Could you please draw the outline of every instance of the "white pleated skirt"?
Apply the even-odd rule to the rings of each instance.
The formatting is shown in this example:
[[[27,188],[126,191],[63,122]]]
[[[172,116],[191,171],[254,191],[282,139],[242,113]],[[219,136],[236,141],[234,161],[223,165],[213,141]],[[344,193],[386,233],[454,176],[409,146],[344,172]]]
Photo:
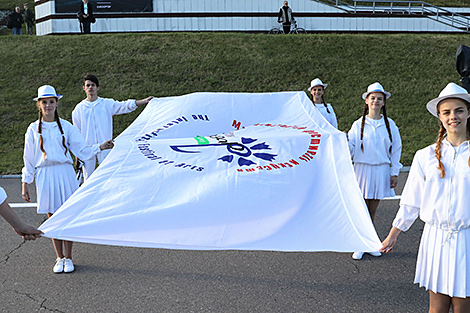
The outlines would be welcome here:
[[[391,197],[395,196],[394,190],[390,188],[390,180],[391,176],[390,171],[390,165],[386,164],[374,165],[362,163],[354,163],[354,169],[357,181],[362,192],[364,199],[375,199],[380,200],[386,197]]]
[[[37,213],[42,214],[55,213],[64,202],[77,190],[79,186],[73,166],[70,164],[58,164],[53,166],[38,167],[36,171],[36,179],[37,201],[38,205],[37,209]]]
[[[456,233],[451,233],[426,223],[423,232],[419,249],[416,268],[415,281],[421,287],[431,290],[435,293],[439,293],[454,297],[463,298],[470,297],[470,229],[463,229]]]

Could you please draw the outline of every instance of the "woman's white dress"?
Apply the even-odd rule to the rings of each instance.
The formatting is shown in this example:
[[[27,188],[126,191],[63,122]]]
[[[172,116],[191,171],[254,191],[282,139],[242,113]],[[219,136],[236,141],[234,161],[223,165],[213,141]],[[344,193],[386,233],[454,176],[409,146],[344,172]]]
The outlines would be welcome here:
[[[455,148],[448,141],[443,140],[441,150],[441,160],[444,165],[446,173],[444,178],[440,178],[440,172],[437,168],[438,162],[435,156],[435,144],[418,151],[415,155],[405,187],[403,191],[399,210],[392,225],[403,231],[408,230],[418,215],[425,223],[418,254],[415,278],[414,282],[436,293],[440,293],[454,297],[464,298],[470,296],[470,168],[468,164],[470,145],[468,141]]]
[[[392,119],[388,118],[393,141],[391,143],[386,127],[383,115],[380,120],[376,120],[366,117],[363,133],[363,151],[361,148],[361,141],[360,137],[362,117],[354,122],[348,134],[348,143],[351,156],[354,165],[354,169],[358,183],[363,195],[364,199],[382,199],[386,197],[391,197],[395,195],[394,190],[390,188],[390,180],[391,176],[398,176],[400,170],[402,166],[400,162],[402,143],[398,128]]]
[[[30,184],[36,179],[37,201],[38,205],[37,212],[41,214],[50,213],[54,213],[75,191],[79,186],[73,166],[73,162],[70,152],[65,153],[65,149],[62,143],[62,135],[59,129],[57,122],[42,122],[42,127],[43,147],[46,153],[45,156],[40,148],[40,142],[38,130],[38,120],[29,126],[25,135],[24,162],[24,166],[22,170],[22,182]],[[65,120],[60,120],[63,129],[67,147],[74,155],[83,160],[93,158],[100,150],[99,145],[88,146],[76,127]]]

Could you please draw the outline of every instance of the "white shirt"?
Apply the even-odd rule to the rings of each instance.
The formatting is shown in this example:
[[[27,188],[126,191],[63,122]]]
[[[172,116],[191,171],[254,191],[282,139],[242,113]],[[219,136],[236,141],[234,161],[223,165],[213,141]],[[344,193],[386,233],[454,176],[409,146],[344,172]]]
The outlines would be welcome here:
[[[363,163],[373,165],[388,164],[392,165],[390,171],[391,176],[397,176],[402,166],[400,162],[402,146],[402,143],[398,128],[393,120],[388,117],[393,142],[391,143],[383,115],[380,120],[373,120],[366,116],[363,134],[363,152],[361,149],[361,141],[360,137],[362,117],[354,122],[348,134],[348,143],[352,161],[356,163]],[[389,150],[391,144],[392,147],[392,151]]]
[[[468,162],[470,145],[467,140],[458,147],[453,147],[448,141],[444,139],[441,146],[441,161],[445,168],[445,177],[441,179],[440,172],[437,168],[438,162],[435,156],[435,144],[418,151],[415,155],[406,184],[403,191],[400,203],[400,208],[392,225],[400,230],[405,231],[409,229],[418,216],[425,222],[441,229],[451,231],[458,231],[462,229],[470,228],[470,168]]]
[[[38,127],[39,121],[30,124],[25,135],[24,162],[24,166],[22,170],[22,182],[29,183],[33,183],[36,168],[56,165],[59,164],[73,164],[72,158],[69,152],[65,153],[65,149],[62,143],[62,135],[56,122],[42,122],[42,127],[43,147],[46,153],[45,157],[40,148],[40,136],[38,132]],[[100,150],[99,144],[91,146],[88,146],[79,132],[78,129],[66,120],[60,119],[65,138],[66,145],[71,152],[80,159],[86,160],[94,157]]]
[[[87,15],[88,13],[88,3],[84,3],[84,14]]]
[[[7,199],[7,195],[5,191],[1,186],[0,189],[0,204],[1,204]]]
[[[75,108],[72,113],[72,119],[73,123],[79,130],[89,145],[94,144],[100,144],[106,141],[113,139],[113,123],[112,116],[127,113],[134,111],[137,107],[135,100],[119,101],[112,99],[98,97],[94,102],[90,102],[85,99],[80,102]],[[110,151],[104,150],[97,154],[99,163],[101,163]]]
[[[326,108],[324,104],[314,104],[314,105],[319,111],[322,115],[333,127],[338,128],[338,125],[336,116],[332,106],[328,103]],[[328,109],[330,113],[327,112],[327,107]]]

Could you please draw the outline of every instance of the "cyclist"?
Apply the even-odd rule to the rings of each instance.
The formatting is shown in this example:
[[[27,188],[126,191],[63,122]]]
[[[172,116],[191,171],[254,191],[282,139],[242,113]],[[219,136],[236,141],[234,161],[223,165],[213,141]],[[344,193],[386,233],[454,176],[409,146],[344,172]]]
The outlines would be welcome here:
[[[294,22],[295,18],[293,17],[292,10],[288,5],[288,1],[284,1],[284,4],[280,9],[278,17],[278,23],[282,23],[284,31],[285,34],[289,34],[292,22]]]

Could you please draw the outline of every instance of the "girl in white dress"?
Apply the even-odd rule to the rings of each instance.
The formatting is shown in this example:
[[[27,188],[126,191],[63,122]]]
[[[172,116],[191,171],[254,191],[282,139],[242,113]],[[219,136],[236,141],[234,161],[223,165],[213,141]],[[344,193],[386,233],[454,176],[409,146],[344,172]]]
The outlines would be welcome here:
[[[69,151],[81,159],[86,160],[94,157],[99,151],[112,148],[113,144],[112,140],[99,145],[88,146],[78,130],[67,121],[59,118],[57,110],[58,100],[63,97],[55,92],[54,87],[47,85],[38,88],[38,96],[35,100],[39,109],[39,119],[29,126],[25,136],[24,165],[22,172],[22,196],[24,200],[30,202],[29,184],[36,180],[37,200],[38,206],[36,211],[40,214],[47,214],[49,218],[73,193],[79,186],[74,171],[72,158]],[[72,260],[72,242],[55,239],[52,239],[57,256],[56,262],[52,271],[56,273],[65,272],[72,272],[74,268]]]
[[[392,119],[387,117],[386,108],[386,101],[391,95],[389,92],[385,91],[381,84],[377,82],[368,86],[367,91],[361,96],[365,101],[363,116],[354,122],[348,134],[348,142],[356,176],[371,218],[373,223],[375,216],[376,210],[382,198],[395,196],[393,188],[397,186],[399,172],[401,167],[400,161],[402,146],[401,139],[398,128]],[[359,260],[363,257],[363,252],[356,252],[352,255],[353,259]],[[381,252],[377,251],[368,253],[374,256],[380,256]]]
[[[324,91],[328,84],[324,84],[319,78],[315,78],[315,79],[311,81],[311,85],[308,89],[312,96],[312,101],[314,105],[319,111],[322,115],[333,127],[338,128],[337,119],[335,113],[331,104],[325,102],[323,95],[324,95]]]
[[[470,312],[470,254],[470,217],[470,122],[470,96],[465,89],[451,82],[441,92],[439,97],[428,102],[427,109],[439,119],[440,128],[437,143],[416,152],[406,184],[403,191],[399,209],[388,236],[383,242],[382,252],[390,252],[395,244],[400,233],[409,229],[418,216],[425,222],[417,259],[415,278],[414,282],[430,291],[430,312],[448,312],[452,306],[454,313],[463,312]]]

